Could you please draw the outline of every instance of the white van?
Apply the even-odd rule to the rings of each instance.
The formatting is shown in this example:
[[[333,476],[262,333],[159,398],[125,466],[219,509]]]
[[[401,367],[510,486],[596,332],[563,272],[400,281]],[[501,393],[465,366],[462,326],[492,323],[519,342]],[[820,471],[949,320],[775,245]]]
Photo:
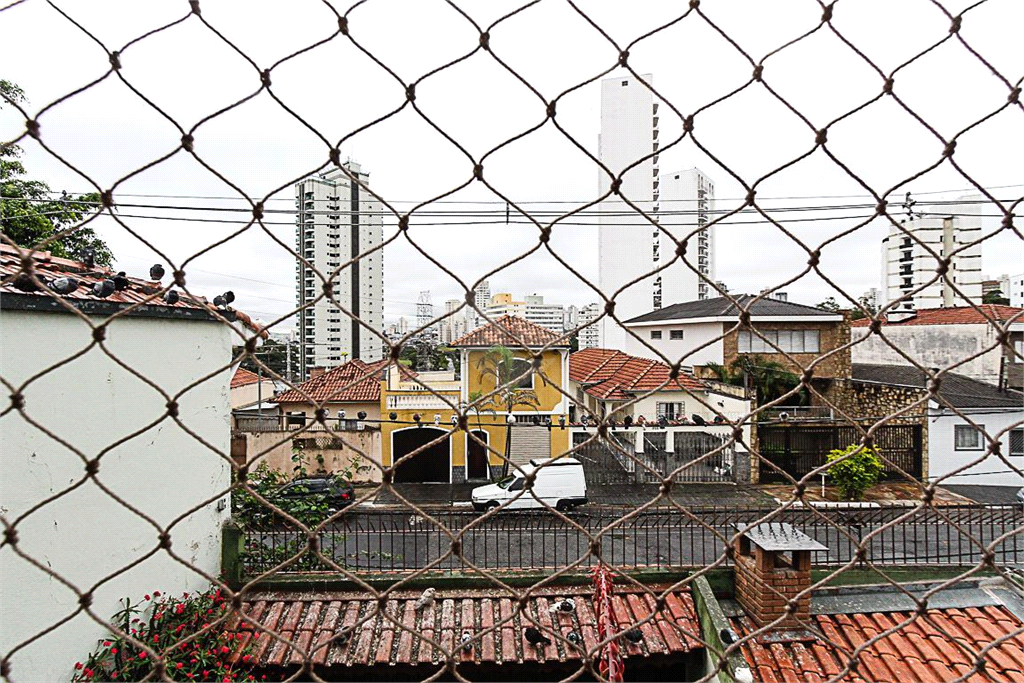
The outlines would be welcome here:
[[[582,464],[578,459],[568,457],[531,460],[529,465],[522,467],[523,474],[517,471],[496,483],[475,488],[472,492],[472,504],[477,511],[484,511],[510,501],[503,509],[517,509],[542,508],[542,502],[563,512],[587,502],[585,477]],[[524,491],[525,475],[536,471],[532,492]]]

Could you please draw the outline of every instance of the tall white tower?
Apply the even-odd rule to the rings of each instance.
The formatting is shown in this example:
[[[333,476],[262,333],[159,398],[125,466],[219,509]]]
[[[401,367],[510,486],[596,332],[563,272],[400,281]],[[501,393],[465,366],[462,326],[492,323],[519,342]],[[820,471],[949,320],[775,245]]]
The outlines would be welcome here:
[[[366,361],[379,360],[382,356],[382,340],[360,325],[357,320],[379,332],[383,330],[383,250],[370,251],[383,243],[381,203],[360,186],[369,184],[369,173],[362,171],[359,164],[348,161],[343,166],[296,183],[296,230],[297,250],[313,268],[300,261],[296,264],[301,377],[306,379],[310,367],[333,367],[356,358]],[[331,283],[333,302],[323,295],[325,278]]]
[[[714,226],[708,227],[711,213],[714,209],[714,184],[708,176],[696,168],[665,174],[660,177],[660,223],[674,239],[687,244],[685,259],[697,272],[678,259],[662,272],[662,301],[665,306],[720,295],[708,284],[715,281],[714,240]],[[663,260],[673,260],[677,245],[665,235],[661,235],[660,253]]]
[[[968,305],[965,297],[977,305],[982,302],[982,252],[980,243],[982,228],[979,204],[964,203],[949,205],[917,205],[914,210],[920,214],[900,224],[903,230],[891,225],[889,235],[882,240],[882,296],[885,305],[904,296],[909,297],[896,307],[899,311]],[[940,258],[952,253],[951,266],[946,275],[929,284],[915,294],[915,290],[936,277],[937,259],[925,249],[925,244]],[[957,201],[966,202],[966,197]]]
[[[607,296],[615,295],[615,314],[623,321],[660,307],[662,299],[662,279],[656,276],[645,277],[617,294],[617,290],[654,269],[658,252],[658,230],[643,213],[656,220],[658,205],[658,105],[646,83],[653,85],[653,75],[645,74],[640,81],[630,74],[606,79],[601,82],[601,131],[599,139],[599,159],[608,170],[600,169],[598,187],[602,195],[610,190],[614,178],[622,177],[619,191],[622,197],[613,194],[599,205],[599,289]],[[601,344],[608,348],[625,349],[626,330],[607,317],[601,320]],[[640,211],[630,206],[623,197],[633,203]]]

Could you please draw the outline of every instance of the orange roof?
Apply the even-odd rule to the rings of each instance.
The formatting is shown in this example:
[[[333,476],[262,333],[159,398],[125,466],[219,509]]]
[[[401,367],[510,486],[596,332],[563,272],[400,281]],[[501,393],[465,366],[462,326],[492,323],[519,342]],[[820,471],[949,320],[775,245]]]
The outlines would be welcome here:
[[[231,628],[240,634],[235,661],[249,651],[258,666],[299,666],[304,660],[304,650],[314,666],[374,666],[389,665],[424,666],[432,671],[449,657],[425,639],[430,638],[440,643],[458,664],[518,664],[580,660],[582,652],[595,652],[599,643],[596,616],[591,604],[593,589],[585,586],[543,587],[531,590],[522,609],[508,592],[476,589],[438,590],[433,604],[417,610],[415,603],[421,591],[397,591],[391,594],[381,614],[374,597],[366,593],[258,593],[248,596]],[[668,592],[662,610],[658,610],[652,594],[630,587],[617,587],[610,600],[618,630],[624,630],[653,614],[653,619],[639,627],[645,636],[641,644],[622,643],[622,656],[627,659],[688,652],[704,648],[697,639],[701,631],[692,598],[688,590]],[[526,643],[523,630],[534,624],[553,641],[540,649]],[[567,597],[573,600],[577,609],[571,614],[551,614],[550,607],[556,600]],[[471,649],[465,652],[460,645],[461,634],[466,631],[477,636]],[[282,642],[263,633],[254,634],[253,622],[281,636]],[[567,638],[573,631],[582,638],[577,648]]]
[[[958,324],[991,324],[990,319],[1000,323],[1016,317],[1016,322],[1024,322],[1024,309],[1010,306],[991,304],[983,304],[976,308],[971,306],[924,309],[919,309],[913,317],[893,322],[883,321],[887,325],[935,325]],[[851,326],[856,327],[866,327],[870,325],[870,319],[865,318],[852,321]]]
[[[760,643],[756,636],[741,646],[756,681],[817,681],[832,680],[844,682],[948,681],[960,678],[978,682],[1024,680],[1024,638],[1021,621],[1001,605],[955,609],[929,609],[924,617],[917,617],[911,612],[884,612],[825,615],[812,615],[811,626],[823,636],[809,642]],[[865,648],[855,673],[838,676],[850,660],[856,647],[912,618],[909,623]],[[980,656],[986,666],[982,672],[968,675],[982,649],[1003,637],[1007,638]],[[732,621],[741,636],[754,632],[753,622],[744,617]]]
[[[134,310],[142,314],[171,310],[178,312],[179,317],[196,317],[196,311],[205,311],[208,315],[206,319],[213,317],[211,304],[203,297],[192,296],[178,289],[180,298],[175,304],[168,304],[159,296],[152,296],[163,289],[161,283],[145,279],[127,277],[128,285],[125,289],[113,291],[108,297],[98,297],[91,292],[93,285],[106,279],[113,279],[116,274],[114,270],[100,266],[89,268],[82,262],[55,256],[46,251],[31,251],[32,267],[37,279],[45,283],[64,277],[72,277],[78,281],[78,289],[68,294],[60,294],[48,289],[29,291],[15,286],[14,281],[27,278],[18,249],[4,243],[0,248],[0,291],[5,295],[26,296],[48,305],[50,310],[64,310],[55,300],[61,300],[88,313],[97,310],[96,305],[108,304],[122,308],[137,304]],[[264,339],[269,338],[269,332],[254,323],[248,315],[233,309],[217,310],[227,320],[235,319]],[[35,283],[26,282],[31,288]]]
[[[631,356],[616,350],[602,349],[586,349],[569,355],[569,379],[585,385],[584,391],[602,400],[629,400],[634,394],[661,390],[700,392],[706,391],[706,386],[690,373],[681,371],[676,381],[670,378],[671,367],[658,361]]]
[[[560,339],[560,335],[525,319],[510,315],[506,315],[490,323],[472,331],[450,344],[453,347],[490,347],[498,345],[515,348],[568,347],[568,340]]]
[[[355,359],[342,365],[329,370],[276,396],[274,400],[279,403],[308,403],[312,401],[319,404],[338,402],[342,403],[353,402],[359,403],[378,402],[380,398],[381,371],[391,363],[387,359],[368,364],[361,360]],[[415,377],[416,373],[400,367],[403,380]]]
[[[230,382],[230,389],[257,383],[261,381],[258,375],[250,371],[239,366],[236,370]]]

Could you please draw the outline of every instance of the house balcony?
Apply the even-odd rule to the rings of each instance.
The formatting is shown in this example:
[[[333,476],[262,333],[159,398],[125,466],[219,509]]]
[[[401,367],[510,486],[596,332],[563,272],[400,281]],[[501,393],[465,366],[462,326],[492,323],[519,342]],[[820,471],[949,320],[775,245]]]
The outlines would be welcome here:
[[[460,393],[458,393],[458,383],[449,383],[455,385],[455,391],[437,388],[438,392],[443,392],[442,397],[433,394],[413,393],[389,393],[386,398],[386,405],[388,410],[424,410],[451,411],[453,405],[458,407],[460,400]]]

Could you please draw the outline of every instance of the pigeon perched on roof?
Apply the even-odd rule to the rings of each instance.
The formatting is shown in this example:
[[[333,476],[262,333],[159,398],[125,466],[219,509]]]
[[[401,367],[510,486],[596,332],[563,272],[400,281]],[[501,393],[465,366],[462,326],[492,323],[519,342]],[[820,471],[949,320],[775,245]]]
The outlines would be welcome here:
[[[226,307],[227,303],[223,295],[218,295],[214,297],[213,302],[214,306],[221,308]]]
[[[571,598],[565,598],[552,604],[549,611],[552,613],[563,613],[570,614],[576,611],[576,604]]]
[[[566,636],[568,641],[573,644],[579,644],[582,639],[580,635],[576,631],[571,631]]]
[[[636,627],[623,632],[622,637],[628,642],[635,645],[643,641],[644,637],[642,631]]]
[[[434,602],[434,597],[437,589],[428,586],[417,600],[415,604],[415,610],[418,611],[430,605]]]
[[[526,628],[524,632],[525,639],[531,644],[535,646],[549,645],[552,643],[551,639],[546,637],[536,628],[531,626]]]
[[[175,290],[169,290],[163,294],[163,301],[169,305],[174,305],[179,301],[180,297],[179,293]]]
[[[471,633],[467,631],[464,631],[461,636],[461,640],[460,641],[463,651],[468,652],[472,650],[472,641],[473,639]]]
[[[95,266],[95,250],[90,248],[81,250],[80,255],[80,259],[82,263],[86,268],[92,270]]]
[[[232,304],[235,299],[235,295],[232,290],[228,290],[222,295],[227,304]]]
[[[64,295],[74,292],[79,286],[79,282],[77,279],[70,277],[63,277],[52,280],[49,284],[51,289],[56,293]]]
[[[154,281],[158,281],[162,279],[165,274],[165,269],[161,264],[157,263],[152,266],[149,271],[150,279]]]
[[[124,271],[119,271],[112,280],[116,290],[121,291],[126,289],[129,287],[130,283]]]
[[[40,290],[39,286],[27,273],[21,273],[8,283],[17,289],[26,292],[34,292]]]
[[[95,283],[92,288],[92,294],[97,297],[102,298],[108,297],[113,294],[116,288],[114,280],[107,278]]]

